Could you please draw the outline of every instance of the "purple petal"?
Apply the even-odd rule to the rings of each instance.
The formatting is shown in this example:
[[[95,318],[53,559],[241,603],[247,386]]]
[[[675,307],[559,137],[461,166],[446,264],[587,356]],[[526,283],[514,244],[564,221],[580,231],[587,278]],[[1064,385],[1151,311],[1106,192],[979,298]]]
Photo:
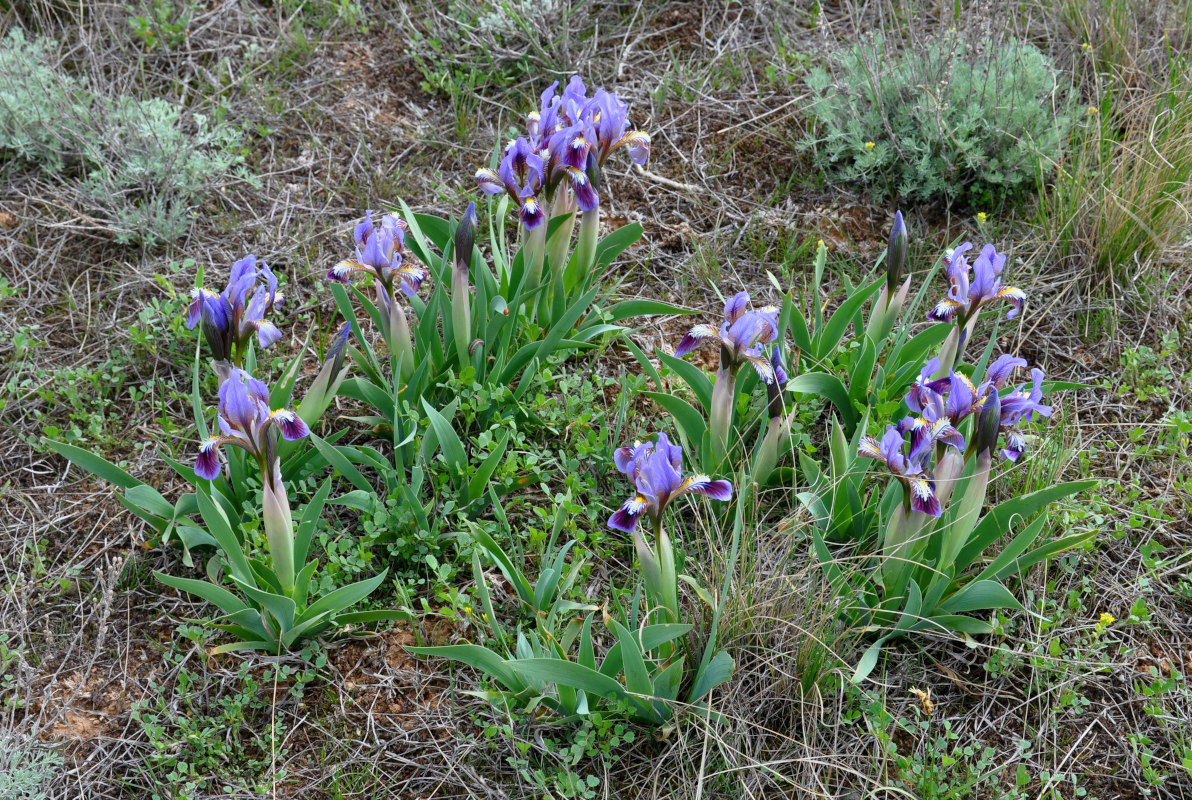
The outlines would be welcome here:
[[[750,297],[749,292],[741,291],[727,301],[725,307],[725,318],[730,324],[734,323],[746,312]]]
[[[643,498],[635,498],[627,502],[608,519],[607,524],[610,528],[627,533],[633,533],[640,517],[645,511],[646,505]]]
[[[220,475],[220,465],[218,457],[218,450],[221,443],[221,437],[216,436],[208,438],[201,443],[195,465],[196,475],[207,480],[214,480]]]
[[[732,498],[732,485],[726,480],[714,480],[707,476],[697,475],[688,479],[682,489],[683,493],[691,492],[701,494],[715,500],[726,501]]]
[[[258,418],[257,402],[250,396],[244,379],[242,370],[235,370],[219,388],[220,409],[219,413],[230,425],[233,429],[246,433],[251,430],[252,425]]]
[[[682,449],[680,445],[672,444],[665,432],[660,432],[657,437],[657,442],[653,449],[667,459],[675,470],[681,470],[682,464]]]
[[[278,409],[270,413],[270,418],[277,426],[283,438],[289,440],[295,440],[308,436],[310,431],[307,425],[297,414],[285,409]]]
[[[494,195],[506,191],[506,185],[499,175],[491,169],[481,168],[475,174],[475,178],[481,191],[488,195]]]
[[[262,350],[267,348],[282,338],[282,332],[272,323],[266,320],[256,320],[251,323],[256,331],[259,345]]]
[[[355,243],[358,248],[362,248],[367,240],[373,232],[374,228],[372,220],[373,209],[367,209],[364,217],[354,226],[353,237]]]
[[[641,443],[635,443],[635,448],[625,446],[618,448],[614,451],[614,462],[617,470],[626,475],[632,477],[635,460],[635,449]]]
[[[986,372],[986,380],[999,389],[1005,386],[1015,369],[1028,366],[1025,359],[1008,354],[1003,354],[990,365]]]
[[[917,478],[908,481],[908,488],[911,493],[911,506],[913,510],[922,512],[933,517],[941,517],[942,509],[939,500],[935,493],[933,483],[925,479]]]
[[[719,330],[709,325],[701,324],[693,327],[683,338],[675,349],[674,355],[681,358],[693,351],[701,344],[704,339],[715,337],[719,337]]]
[[[531,230],[543,223],[545,215],[540,204],[532,196],[523,200],[520,212],[520,217],[523,224],[527,230]]]
[[[567,167],[567,174],[575,193],[578,205],[581,211],[592,211],[599,207],[600,199],[586,173],[581,168]]]

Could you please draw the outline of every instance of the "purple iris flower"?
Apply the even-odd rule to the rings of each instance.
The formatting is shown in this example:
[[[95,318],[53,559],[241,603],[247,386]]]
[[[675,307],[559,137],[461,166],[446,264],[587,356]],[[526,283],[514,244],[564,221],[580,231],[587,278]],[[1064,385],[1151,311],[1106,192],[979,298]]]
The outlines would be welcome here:
[[[778,309],[775,305],[753,310],[746,310],[749,303],[749,293],[741,292],[728,300],[725,306],[725,321],[718,329],[710,325],[702,324],[694,326],[683,338],[675,350],[675,357],[681,357],[687,355],[708,340],[717,340],[722,348],[722,360],[726,353],[734,367],[746,362],[751,364],[765,383],[770,384],[775,378],[775,367],[765,353],[762,345],[774,342],[778,336]]]
[[[210,436],[201,443],[195,467],[197,476],[213,481],[220,473],[218,449],[222,444],[241,447],[253,455],[262,465],[263,474],[267,472],[265,465],[273,456],[275,444],[268,431],[275,427],[286,440],[293,440],[305,437],[310,432],[306,423],[295,413],[286,409],[270,410],[268,386],[242,369],[230,368],[220,387],[218,423],[222,434]]]
[[[480,189],[486,194],[492,195],[506,192],[517,205],[522,223],[529,231],[545,221],[545,212],[537,196],[545,179],[543,158],[534,152],[526,138],[520,137],[508,145],[497,172],[487,168],[478,169],[475,176]]]
[[[628,148],[630,161],[643,166],[648,158],[650,146],[650,136],[641,130],[628,130],[628,106],[614,93],[599,88],[585,106],[584,115],[587,136],[598,156],[598,161],[602,166],[611,153],[622,147]]]
[[[1002,456],[1011,461],[1016,461],[1026,450],[1025,438],[1015,429],[1020,421],[1032,421],[1035,414],[1048,417],[1052,414],[1052,407],[1041,403],[1043,393],[1041,385],[1045,375],[1041,369],[1035,368],[1032,372],[1032,388],[1027,392],[1025,383],[1001,399],[1001,429],[1006,435],[1006,447],[1001,450]]]
[[[259,345],[264,350],[282,337],[281,331],[264,317],[285,301],[277,291],[278,279],[265,262],[250,254],[233,264],[227,287],[220,294],[204,288],[193,289],[186,325],[189,330],[201,323],[202,330],[216,359],[221,361],[233,358],[233,350],[244,346],[254,333],[257,337]]]
[[[669,502],[682,495],[693,493],[701,494],[717,500],[729,500],[733,494],[731,484],[725,480],[714,480],[705,475],[683,476],[681,472],[682,450],[680,446],[671,444],[665,433],[658,433],[657,442],[635,442],[632,447],[621,447],[613,454],[617,468],[633,482],[636,494],[608,519],[609,527],[628,533],[633,533],[640,517],[646,514],[657,526]]]
[[[934,445],[939,442],[963,449],[963,439],[946,418],[932,422],[922,418],[907,418],[897,425],[889,424],[881,440],[871,436],[862,436],[857,455],[882,461],[903,485],[912,510],[920,511],[930,516],[940,517],[942,509],[929,468]],[[903,455],[908,431],[911,436],[909,454]]]
[[[997,253],[993,245],[986,244],[972,266],[972,277],[970,281],[970,267],[964,254],[973,247],[967,242],[955,248],[945,259],[949,288],[948,295],[927,314],[929,319],[947,322],[958,319],[962,327],[974,317],[984,305],[999,299],[1008,300],[1013,306],[1007,314],[1007,318],[1013,318],[1022,310],[1026,294],[1016,287],[1002,286],[1000,276],[1006,260],[1006,255]]]
[[[978,411],[991,390],[999,390],[1006,386],[1015,369],[1027,366],[1026,360],[1009,354],[1003,354],[990,365],[981,384],[976,387],[966,375],[951,370],[947,377],[933,380],[929,377],[937,373],[940,367],[939,358],[933,358],[923,367],[918,378],[905,397],[906,403],[911,410],[933,420],[945,415],[957,426],[963,419]]]
[[[375,227],[372,220],[373,210],[369,209],[363,219],[354,227],[353,236],[356,248],[355,260],[345,260],[336,264],[327,274],[328,279],[347,285],[355,274],[371,275],[380,282],[388,294],[392,294],[394,277],[399,278],[401,291],[412,297],[428,275],[427,270],[419,265],[404,263],[405,231],[408,224],[395,214],[382,214],[380,227]]]

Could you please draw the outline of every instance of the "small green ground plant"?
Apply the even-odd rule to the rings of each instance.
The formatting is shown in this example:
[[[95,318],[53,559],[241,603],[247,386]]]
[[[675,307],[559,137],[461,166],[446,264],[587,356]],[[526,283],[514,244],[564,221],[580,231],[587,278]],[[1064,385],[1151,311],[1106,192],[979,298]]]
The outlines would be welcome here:
[[[91,90],[83,79],[73,76],[62,67],[54,40],[26,38],[19,28],[10,32],[0,44],[0,164],[15,162],[34,166],[53,176],[74,175],[80,177],[80,201],[121,243],[139,243],[151,246],[175,240],[185,233],[204,192],[220,180],[250,178],[243,168],[242,131],[230,124],[195,113],[184,119],[180,107],[161,98],[139,99],[127,96],[109,97]]]

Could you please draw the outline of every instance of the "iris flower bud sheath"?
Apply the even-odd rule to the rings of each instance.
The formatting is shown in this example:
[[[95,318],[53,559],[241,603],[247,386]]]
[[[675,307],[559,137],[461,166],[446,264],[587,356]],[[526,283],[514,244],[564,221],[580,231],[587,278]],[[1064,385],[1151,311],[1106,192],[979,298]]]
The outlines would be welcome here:
[[[470,269],[474,245],[475,228],[477,224],[475,202],[469,204],[456,230],[454,240],[454,263],[452,275],[452,317],[454,337],[461,369],[470,362],[469,349],[471,338],[471,297],[469,289]]]
[[[886,253],[886,282],[872,308],[866,330],[866,335],[876,344],[886,338],[900,314],[909,290],[910,277],[902,278],[904,272],[908,245],[908,234],[901,212],[897,210]],[[903,281],[900,287],[899,281]]]
[[[574,192],[566,185],[560,185],[552,203],[552,213],[556,218],[562,216],[563,220],[548,242],[548,261],[551,271],[556,275],[562,275],[568,266],[571,241],[575,225],[577,206]]]
[[[286,596],[292,596],[295,587],[296,569],[294,562],[294,528],[288,498],[280,472],[280,462],[275,460],[271,466],[269,478],[264,481],[263,496],[263,518],[266,540],[272,560],[274,571]]]
[[[576,272],[573,280],[567,283],[582,285],[594,266],[595,253],[599,230],[599,206],[582,211],[576,253]],[[601,188],[602,175],[595,152],[589,152],[585,171],[592,189],[598,193]]]
[[[886,285],[888,297],[893,297],[896,293],[896,289],[904,273],[908,246],[908,235],[903,216],[900,210],[895,213],[895,218],[889,238],[886,256]]]
[[[984,398],[973,435],[975,442],[975,469],[959,502],[954,528],[958,535],[945,535],[938,565],[942,569],[951,565],[966,542],[967,533],[975,523],[975,516],[979,514],[984,504],[990,477],[992,459],[999,435],[1001,422],[1001,402],[997,389],[990,389]]]
[[[753,475],[754,482],[760,483],[769,477],[777,463],[779,445],[782,438],[788,436],[793,414],[786,414],[783,392],[789,377],[782,364],[780,347],[776,344],[771,351],[770,359],[774,372],[774,380],[767,385],[767,408],[769,419],[766,430],[754,462]]]

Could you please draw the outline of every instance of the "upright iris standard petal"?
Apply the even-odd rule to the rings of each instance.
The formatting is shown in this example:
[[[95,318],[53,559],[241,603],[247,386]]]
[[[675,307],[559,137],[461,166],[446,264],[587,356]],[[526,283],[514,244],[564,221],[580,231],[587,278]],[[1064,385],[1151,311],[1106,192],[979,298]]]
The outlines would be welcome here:
[[[736,322],[746,311],[749,304],[750,296],[748,292],[742,291],[736,294],[725,303],[725,316],[726,320],[730,325]]]
[[[1016,369],[1026,367],[1028,363],[1025,359],[1007,354],[1002,354],[986,369],[985,378],[986,382],[999,389],[1005,386]]]
[[[713,479],[707,475],[682,476],[682,448],[670,442],[665,433],[659,433],[656,442],[636,442],[631,446],[619,448],[614,454],[614,460],[618,469],[631,480],[636,491],[608,520],[608,526],[631,534],[644,514],[657,522],[671,501],[684,494],[702,494],[716,500],[729,500],[733,489],[728,481]]]
[[[250,394],[246,380],[248,375],[242,370],[236,369],[219,387],[220,415],[233,429],[246,433],[250,432],[259,417],[258,402]]]

